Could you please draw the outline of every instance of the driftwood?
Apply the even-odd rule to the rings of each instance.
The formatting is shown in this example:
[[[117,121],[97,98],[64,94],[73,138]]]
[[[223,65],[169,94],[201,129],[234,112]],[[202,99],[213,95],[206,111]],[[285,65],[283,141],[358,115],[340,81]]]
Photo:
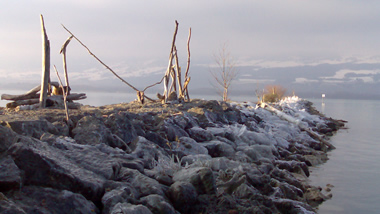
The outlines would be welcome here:
[[[184,95],[183,97],[182,89],[181,74],[181,69],[179,65],[177,52],[176,45],[174,48],[175,56],[174,58],[175,60],[177,72],[178,87],[179,93],[178,95],[179,99],[183,99]],[[175,80],[173,79],[174,84],[175,84]]]
[[[325,140],[319,135],[311,130],[303,123],[301,121],[294,118],[277,109],[270,105],[264,102],[262,102],[261,105],[261,107],[269,111],[274,113],[282,119],[294,124],[298,126],[302,131],[306,131],[311,137],[315,138],[325,145],[330,149],[335,149],[335,146]]]
[[[187,49],[188,53],[187,64],[185,75],[185,79],[184,80],[185,82],[183,88],[183,92],[182,92],[185,96],[185,98],[189,101],[190,99],[187,86],[190,81],[190,77],[188,76],[190,64],[190,46],[191,32],[191,28],[189,28],[189,34],[187,42]]]
[[[39,103],[39,99],[37,98],[33,98],[35,99],[16,100],[18,101],[11,102],[6,104],[6,107],[9,108],[14,108],[18,106],[26,105],[30,105]],[[71,94],[67,96],[67,101],[81,100],[87,98],[86,95],[87,94],[82,93],[78,94],[74,93]],[[47,97],[47,102],[54,103],[62,103],[63,105],[63,97],[60,95],[52,95],[54,96]]]
[[[62,25],[65,30],[72,36],[72,38],[76,39],[88,52],[91,56],[92,56],[107,69],[112,73],[120,80],[134,90],[138,93],[138,92],[142,92],[139,90],[126,81],[117,74],[112,69],[99,59],[96,55],[91,52],[89,48],[85,45],[72,33],[63,25]],[[147,99],[152,101],[154,100],[148,97],[144,94],[143,97],[147,98]],[[139,100],[139,97],[138,98]]]
[[[41,87],[40,100],[39,98],[40,107],[43,108],[46,106],[46,100],[48,91],[48,86],[50,78],[50,44],[47,35],[44,23],[44,20],[42,15],[40,15],[41,22],[42,38],[42,47],[43,51],[42,62],[42,70]]]
[[[2,100],[11,100],[15,101],[20,100],[24,100],[36,98],[39,98],[40,96],[41,95],[37,94],[40,90],[41,89],[41,85],[38,85],[29,91],[24,94],[20,95],[16,95],[2,94],[1,97]],[[55,87],[59,87],[59,86],[58,82],[51,82],[50,85],[54,85]]]
[[[54,64],[54,68],[56,72],[56,74],[60,83],[60,86],[62,90],[62,93],[64,105],[65,108],[66,118],[67,123],[69,123],[70,120],[69,115],[67,103],[67,97],[69,92],[69,88],[67,85],[67,90],[64,89],[61,79],[55,65]],[[66,79],[67,81],[67,78]],[[68,82],[67,83],[68,85]]]
[[[67,87],[69,88],[69,84],[67,68],[66,57],[66,49],[71,40],[72,40],[73,36],[70,36],[65,42],[61,48],[60,53],[62,54],[63,58],[63,62],[65,78],[65,82]]]
[[[170,73],[171,75],[172,70],[172,66],[173,54],[176,38],[176,37],[178,30],[178,23],[176,19],[175,24],[175,29],[172,41],[171,50],[170,49],[169,60],[168,67],[164,77],[164,98],[166,103],[169,93],[168,89],[169,77]]]

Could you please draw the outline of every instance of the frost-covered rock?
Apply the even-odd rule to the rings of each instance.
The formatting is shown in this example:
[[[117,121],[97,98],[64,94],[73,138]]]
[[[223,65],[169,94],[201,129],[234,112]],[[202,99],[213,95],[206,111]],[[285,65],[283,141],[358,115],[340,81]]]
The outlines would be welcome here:
[[[206,167],[194,167],[196,168],[183,169],[174,174],[173,179],[173,181],[178,182],[186,182],[190,183],[194,186],[197,191],[198,194],[212,194],[216,192],[215,179],[213,173],[211,169]]]

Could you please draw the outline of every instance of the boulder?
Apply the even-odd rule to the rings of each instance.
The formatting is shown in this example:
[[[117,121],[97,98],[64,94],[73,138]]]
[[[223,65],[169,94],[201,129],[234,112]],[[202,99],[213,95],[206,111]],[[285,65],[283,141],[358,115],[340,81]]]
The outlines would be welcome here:
[[[131,203],[136,203],[136,202],[138,195],[137,191],[127,183],[120,183],[120,187],[118,187],[109,191],[104,194],[101,200],[103,207],[102,213],[107,214],[109,214],[113,208],[117,203],[122,203],[126,202]]]
[[[255,161],[263,160],[264,161],[270,161],[268,162],[275,160],[276,157],[274,156],[273,151],[272,153],[273,148],[272,146],[260,145],[252,145],[250,146],[245,148],[243,152],[254,162]]]
[[[140,201],[142,204],[148,208],[150,208],[148,209],[154,213],[152,214],[176,214],[176,211],[171,204],[167,202],[167,201],[164,197],[160,195],[153,194],[141,198]]]
[[[103,185],[106,179],[114,179],[120,169],[120,164],[113,160],[105,154],[101,152],[93,146],[75,144],[68,142],[60,141],[50,145],[46,142],[31,139],[29,142],[25,141],[15,144],[9,149],[9,151],[16,164],[25,174],[25,184],[30,185],[39,185],[52,187],[58,189],[63,189],[82,194],[88,199],[98,203],[104,193]]]
[[[201,142],[208,141],[212,140],[214,136],[213,136],[212,132],[209,131],[199,127],[193,127],[189,129],[186,130],[191,138],[198,142]]]
[[[181,181],[190,183],[194,186],[197,191],[198,194],[214,194],[216,191],[215,181],[213,173],[210,168],[204,167],[195,167],[193,168],[183,169],[174,174],[173,179],[174,182]]]
[[[76,141],[78,143],[86,145],[95,145],[103,142],[105,143],[107,138],[110,134],[109,130],[107,129],[101,119],[94,116],[84,116],[84,117],[80,119],[77,123],[75,128],[72,131],[74,138]]]
[[[39,139],[45,132],[48,132],[54,134],[59,134],[59,133],[55,126],[43,118],[42,120],[22,120],[8,121],[2,122],[2,125],[7,127],[11,129],[15,132],[21,135],[22,135]]]
[[[155,160],[163,156],[167,156],[167,152],[165,150],[154,143],[141,136],[138,136],[130,145],[131,151],[132,149],[131,155],[135,158],[141,160],[143,163],[144,168],[151,169],[152,169]]]
[[[13,160],[10,156],[7,156],[0,159],[0,192],[4,192],[13,189],[21,188],[20,187],[22,184],[21,172]]]
[[[18,206],[12,201],[6,198],[7,199],[1,199],[0,202],[0,213],[9,214],[27,214],[22,208]],[[3,194],[1,193],[0,193],[1,195]]]
[[[117,179],[117,181],[130,183],[129,184],[136,190],[137,194],[137,198],[143,197],[148,195],[155,194],[159,195],[164,196],[164,192],[161,185],[158,181],[147,176],[143,174],[136,170],[126,168],[122,168],[119,175]]]
[[[2,123],[0,126],[0,154],[1,154],[7,151],[10,146],[17,141],[18,138],[16,133],[9,127],[5,126],[4,127]]]
[[[291,161],[279,161],[279,160],[275,162],[278,168],[281,169],[285,169],[289,171],[290,172],[298,173],[301,174],[305,174],[308,178],[310,174],[308,167],[305,162]]]
[[[167,193],[169,198],[172,202],[174,207],[182,213],[188,213],[192,206],[196,203],[198,195],[196,190],[192,184],[187,182],[184,182],[178,181],[171,185]]]
[[[230,145],[226,143],[217,140],[213,140],[202,144],[208,151],[209,155],[213,157],[232,157],[235,155],[235,151],[233,147]]]
[[[25,213],[55,213],[59,214],[74,213],[91,214],[100,212],[93,202],[89,201],[84,197],[80,194],[77,194],[70,191],[64,190],[58,190],[46,187],[29,186],[25,186],[19,191],[15,191],[9,194],[8,195],[9,200],[14,202],[18,207],[25,211]]]
[[[164,134],[165,132],[166,137],[168,140],[169,141],[175,141],[179,139],[181,137],[189,137],[188,133],[183,129],[179,126],[172,122],[168,121],[164,121],[164,125],[162,126],[161,127],[160,132],[161,130]]]
[[[111,214],[152,214],[152,213],[146,206],[140,205],[133,205],[129,203],[117,203],[113,208],[110,213]]]
[[[181,161],[184,165],[188,164],[189,165],[196,163],[201,163],[199,164],[205,163],[213,158],[210,155],[206,154],[192,154],[194,155],[190,155],[184,156],[181,160]]]
[[[105,126],[114,134],[120,138],[127,144],[131,143],[137,136],[137,134],[132,123],[128,118],[126,114],[127,113],[120,113],[118,114],[113,114],[109,115],[105,121]]]
[[[171,143],[172,150],[180,152],[185,155],[208,154],[208,150],[201,144],[197,143],[194,139],[187,137],[182,137],[178,139],[179,140]]]

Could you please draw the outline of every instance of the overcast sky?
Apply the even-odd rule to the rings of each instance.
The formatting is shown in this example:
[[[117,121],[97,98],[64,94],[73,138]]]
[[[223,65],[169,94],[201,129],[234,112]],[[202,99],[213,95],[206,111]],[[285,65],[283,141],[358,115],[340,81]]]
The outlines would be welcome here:
[[[28,82],[32,85],[39,85],[41,65],[41,43],[40,14],[43,14],[48,35],[51,45],[52,64],[56,65],[61,72],[62,62],[59,53],[60,47],[69,35],[61,26],[62,23],[69,29],[101,59],[127,79],[134,76],[144,76],[152,72],[163,74],[167,64],[175,20],[179,22],[177,45],[181,64],[186,67],[186,43],[189,27],[192,27],[191,52],[191,66],[210,66],[213,62],[213,56],[224,43],[228,44],[229,50],[239,66],[252,66],[256,69],[271,68],[298,67],[323,64],[358,63],[366,63],[379,64],[380,30],[380,1],[370,0],[363,1],[351,0],[320,0],[316,1],[298,0],[239,0],[229,1],[221,0],[193,1],[165,0],[142,0],[138,1],[122,0],[2,0],[0,4],[0,91],[11,82]],[[73,78],[72,82],[84,80],[93,81],[112,79],[112,75],[90,56],[77,42],[73,41],[68,48],[69,77]],[[370,78],[380,73],[376,66],[372,66],[370,71],[357,68],[353,73],[363,75],[363,79]],[[347,67],[345,71],[337,70],[318,80],[330,80],[351,71]],[[250,68],[243,71],[244,75],[238,78],[249,77]],[[299,77],[298,82],[309,81],[308,77]],[[192,71],[194,76],[202,76],[196,71]],[[256,79],[262,78],[256,75]]]

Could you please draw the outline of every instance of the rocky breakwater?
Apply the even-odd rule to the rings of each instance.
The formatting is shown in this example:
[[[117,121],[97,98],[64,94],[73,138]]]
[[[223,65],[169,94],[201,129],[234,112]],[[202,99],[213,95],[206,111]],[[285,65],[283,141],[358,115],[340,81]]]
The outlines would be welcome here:
[[[69,111],[75,127],[69,128],[64,121],[65,115],[64,111],[59,109],[46,109],[29,111],[5,112],[0,116],[0,213],[162,213],[313,213],[315,202],[319,203],[329,197],[322,194],[320,188],[308,185],[304,180],[309,174],[309,167],[324,162],[327,158],[327,146],[312,137],[296,125],[288,122],[266,110],[249,103],[229,103],[213,101],[193,100],[189,103],[173,104],[150,103],[143,105],[134,103],[95,107],[84,106],[77,110]],[[312,131],[326,136],[336,131],[343,124],[323,116],[309,114],[305,109],[310,107],[309,102],[295,98],[277,104],[276,108],[306,124]]]

